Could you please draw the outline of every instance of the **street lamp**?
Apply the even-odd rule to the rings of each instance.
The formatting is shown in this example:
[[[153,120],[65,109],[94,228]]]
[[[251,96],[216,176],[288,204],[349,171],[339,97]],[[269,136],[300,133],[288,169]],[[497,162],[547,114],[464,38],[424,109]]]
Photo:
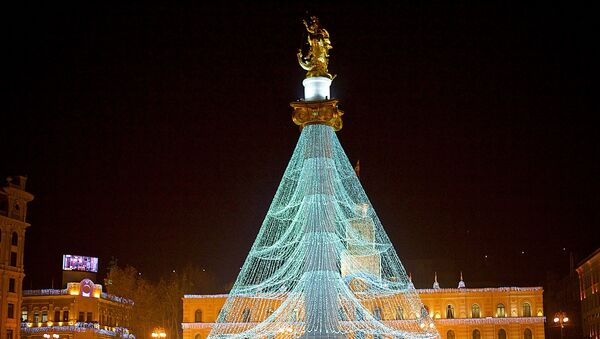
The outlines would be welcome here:
[[[563,331],[565,324],[569,323],[569,319],[566,313],[561,311],[561,312],[556,313],[553,320],[556,325],[559,326],[560,326],[560,335],[561,339],[563,338]]]
[[[165,329],[159,328],[155,328],[151,334],[152,338],[158,338],[156,339],[166,338],[166,334],[164,330]]]

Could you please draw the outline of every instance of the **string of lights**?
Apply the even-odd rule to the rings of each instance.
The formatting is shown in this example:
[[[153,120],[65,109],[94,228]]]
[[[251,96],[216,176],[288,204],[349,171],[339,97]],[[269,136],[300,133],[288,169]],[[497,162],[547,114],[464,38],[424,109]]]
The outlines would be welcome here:
[[[344,338],[346,334],[411,338],[431,338],[439,336],[432,320],[424,309],[419,297],[371,204],[332,127],[326,125],[315,124],[305,126],[256,239],[208,338],[272,338],[277,337]],[[401,319],[392,324],[381,319]]]

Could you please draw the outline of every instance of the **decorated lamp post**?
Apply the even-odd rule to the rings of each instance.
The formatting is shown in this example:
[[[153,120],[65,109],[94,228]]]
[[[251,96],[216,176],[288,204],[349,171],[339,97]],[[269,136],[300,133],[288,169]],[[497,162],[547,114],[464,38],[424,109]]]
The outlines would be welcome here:
[[[569,319],[566,313],[561,311],[561,312],[556,313],[553,320],[556,325],[559,326],[560,326],[560,335],[561,339],[563,338],[563,330],[565,326],[569,321]]]
[[[166,334],[163,328],[155,328],[151,334],[152,338],[159,339],[166,338]]]

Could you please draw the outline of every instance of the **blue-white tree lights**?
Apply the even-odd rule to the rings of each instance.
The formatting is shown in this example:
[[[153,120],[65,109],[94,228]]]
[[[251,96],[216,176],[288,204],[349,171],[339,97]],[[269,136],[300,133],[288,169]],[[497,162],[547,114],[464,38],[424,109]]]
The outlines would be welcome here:
[[[311,124],[303,128],[297,145],[255,241],[235,283],[208,338],[435,338],[439,335],[430,317],[424,309],[419,297],[370,203],[332,127],[319,124]]]

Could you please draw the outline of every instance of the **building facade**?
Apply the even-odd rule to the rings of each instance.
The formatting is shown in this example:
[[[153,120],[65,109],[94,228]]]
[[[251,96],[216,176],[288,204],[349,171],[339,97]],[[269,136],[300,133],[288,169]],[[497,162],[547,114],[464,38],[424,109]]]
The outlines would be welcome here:
[[[129,332],[128,327],[133,301],[127,299],[102,292],[102,285],[94,284],[90,279],[85,279],[80,282],[69,282],[66,289],[25,290],[19,316],[21,321],[21,337],[29,339],[82,339],[105,338],[135,338]]]
[[[579,295],[581,303],[581,310],[583,334],[585,338],[592,338],[596,339],[600,338],[600,248],[583,260],[582,260],[576,270],[579,278]]]
[[[20,324],[18,313],[22,303],[22,283],[25,275],[24,270],[23,260],[25,233],[30,224],[26,222],[27,212],[27,204],[33,200],[33,195],[25,191],[27,177],[22,176],[7,178],[7,184],[0,192],[0,335],[7,339],[18,339]]]
[[[544,329],[545,317],[543,313],[543,289],[539,287],[520,288],[516,287],[501,287],[499,288],[437,288],[417,290],[425,309],[434,321],[442,338],[454,339],[465,338],[473,339],[492,338],[504,339],[509,338],[544,338],[545,334]],[[206,339],[228,296],[223,295],[186,295],[183,299],[183,339]],[[383,309],[372,310],[375,316],[391,327],[410,318],[399,309]],[[263,320],[270,312],[266,309],[264,314],[249,314],[244,322],[257,322]]]

